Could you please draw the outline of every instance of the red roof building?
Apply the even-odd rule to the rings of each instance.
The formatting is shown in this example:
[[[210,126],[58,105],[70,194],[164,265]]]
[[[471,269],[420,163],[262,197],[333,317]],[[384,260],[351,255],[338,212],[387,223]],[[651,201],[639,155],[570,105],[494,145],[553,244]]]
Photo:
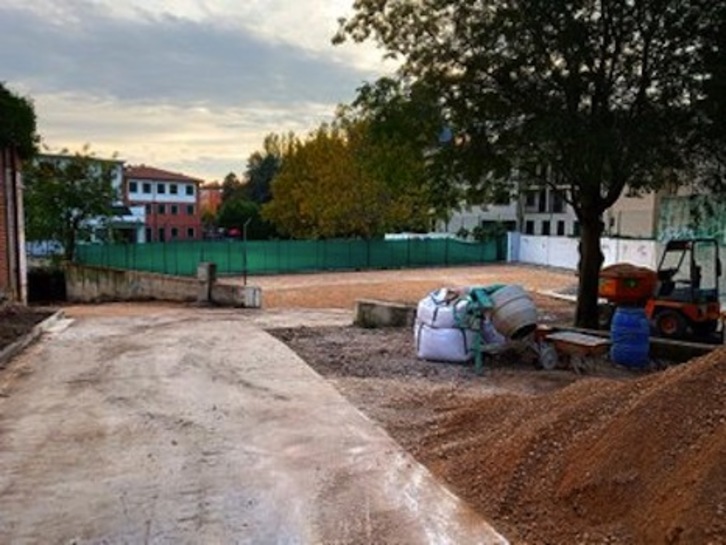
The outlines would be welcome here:
[[[123,196],[126,206],[145,206],[146,215],[145,242],[164,242],[180,240],[198,240],[202,238],[200,195],[199,188],[203,180],[176,173],[144,165],[127,167],[124,171]]]
[[[222,203],[222,186],[217,182],[212,182],[212,183],[204,185],[200,187],[200,205],[203,213],[207,211],[214,215],[216,215]]]

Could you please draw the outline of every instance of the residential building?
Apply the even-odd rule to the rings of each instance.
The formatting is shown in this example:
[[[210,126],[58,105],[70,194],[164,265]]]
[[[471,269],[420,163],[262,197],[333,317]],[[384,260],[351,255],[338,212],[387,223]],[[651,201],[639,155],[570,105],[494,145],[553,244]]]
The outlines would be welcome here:
[[[547,186],[524,190],[519,198],[519,203],[515,200],[507,205],[495,205],[471,207],[454,214],[447,224],[440,223],[436,230],[455,233],[463,227],[469,231],[478,225],[500,222],[510,231],[517,231],[527,235],[558,236],[579,236],[579,223],[572,207],[567,203],[565,189],[559,190]],[[671,193],[665,190],[635,195],[624,193],[613,206],[604,213],[605,235],[626,238],[657,238],[662,204],[671,200]]]
[[[486,226],[493,223],[501,223],[509,230],[517,230],[518,225],[517,202],[513,202],[501,205],[463,206],[461,210],[453,214],[451,218],[447,222],[439,221],[436,226],[436,231],[456,234],[464,230],[470,233],[478,226]]]
[[[25,256],[24,223],[22,188],[20,176],[20,162],[16,153],[11,148],[2,148],[0,152],[0,301],[7,300],[23,303],[27,302],[27,272]]]
[[[130,207],[143,206],[145,211],[145,229],[144,240],[148,242],[165,242],[179,240],[197,240],[202,238],[202,228],[199,190],[202,180],[181,174],[143,165],[127,167],[124,172],[123,192],[125,205]]]

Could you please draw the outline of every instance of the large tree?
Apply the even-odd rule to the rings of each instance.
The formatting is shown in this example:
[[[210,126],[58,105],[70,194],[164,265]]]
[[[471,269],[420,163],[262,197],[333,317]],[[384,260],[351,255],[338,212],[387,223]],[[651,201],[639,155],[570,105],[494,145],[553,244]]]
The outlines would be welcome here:
[[[418,174],[415,157],[408,155],[404,147],[396,147],[392,141],[375,141],[371,136],[369,122],[347,118],[331,126],[324,125],[305,138],[286,138],[280,171],[272,183],[272,200],[263,206],[263,217],[273,222],[281,232],[296,238],[309,238],[356,237],[371,238],[402,229],[425,229],[429,213],[426,196],[419,183],[410,183]]]
[[[619,198],[625,187],[653,189],[683,171],[697,121],[697,104],[703,93],[703,82],[709,79],[704,33],[715,26],[724,11],[712,0],[482,0],[470,3],[457,0],[355,0],[353,17],[343,20],[335,41],[375,39],[389,55],[401,61],[400,74],[437,90],[456,134],[453,143],[455,170],[473,186],[547,184],[564,189],[581,225],[578,302],[575,321],[582,326],[596,326],[598,275],[603,259],[600,243],[603,213]]]
[[[234,172],[229,172],[224,178],[222,184],[222,192],[221,199],[223,203],[233,198],[243,196],[244,192],[243,184]]]
[[[36,132],[36,118],[32,102],[28,99],[13,93],[0,82],[0,149],[13,148],[21,159],[31,158],[37,151],[36,147],[39,138]]]
[[[263,204],[267,202],[271,199],[271,183],[281,166],[282,154],[282,142],[285,140],[276,134],[271,134],[265,137],[263,145],[263,151],[254,151],[247,160],[245,191],[247,198],[252,201],[259,204]]]
[[[117,162],[96,159],[87,147],[73,155],[41,156],[35,160],[24,165],[23,174],[26,188],[24,193],[25,201],[27,236],[31,240],[54,240],[60,242],[64,249],[64,257],[68,260],[74,259],[77,243],[88,228],[91,220],[101,222],[111,216],[113,212],[112,207],[118,196],[113,184],[113,178],[118,167]]]
[[[384,77],[373,83],[366,83],[359,88],[355,100],[349,105],[339,107],[338,118],[343,127],[363,123],[366,129],[361,135],[360,158],[389,185],[418,195],[417,202],[429,211],[432,219],[448,219],[451,210],[459,206],[462,196],[459,187],[449,183],[450,175],[440,167],[445,163],[441,159],[438,146],[447,125],[436,90],[416,82],[411,83],[388,77]]]

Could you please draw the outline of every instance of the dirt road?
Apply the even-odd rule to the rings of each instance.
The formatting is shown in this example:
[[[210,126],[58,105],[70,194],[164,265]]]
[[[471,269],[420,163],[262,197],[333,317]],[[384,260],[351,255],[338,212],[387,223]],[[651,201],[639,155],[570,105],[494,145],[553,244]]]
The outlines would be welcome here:
[[[55,332],[21,356],[0,377],[0,543],[501,543],[503,538],[439,483],[374,424],[355,409],[289,349],[262,331],[255,323],[295,326],[280,315],[205,311],[163,306],[105,316],[82,317],[82,311],[68,328]],[[337,324],[350,317],[300,312],[292,321]]]

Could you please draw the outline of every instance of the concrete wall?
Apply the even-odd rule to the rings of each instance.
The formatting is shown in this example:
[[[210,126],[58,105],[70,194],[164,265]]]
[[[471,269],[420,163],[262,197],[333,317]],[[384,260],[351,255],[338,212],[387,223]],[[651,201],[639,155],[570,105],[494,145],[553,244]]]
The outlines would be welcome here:
[[[518,233],[509,233],[507,262],[518,262],[576,270],[579,262],[579,239],[567,237],[551,237],[523,235]],[[666,244],[658,241],[639,239],[618,239],[605,237],[600,240],[605,260],[603,266],[607,266],[619,262],[626,262],[656,270]],[[726,274],[721,277],[719,291],[722,304],[726,309]],[[721,262],[726,254],[726,247],[721,247]],[[704,267],[711,267],[710,263],[704,261]]]
[[[509,233],[510,240],[508,245],[510,253],[507,261],[528,263],[576,270],[579,260],[579,239],[570,237],[553,237],[524,235],[516,233]],[[657,268],[658,244],[654,240],[620,239],[603,238],[601,241],[602,249],[605,259],[604,266],[619,262],[627,262],[642,266]]]
[[[197,302],[200,291],[200,283],[196,278],[180,277],[145,272],[72,264],[66,264],[66,285],[68,301],[75,302],[127,301],[159,300],[182,302]],[[214,284],[211,293],[212,302],[219,305],[252,308],[261,308],[261,291],[258,287],[221,284]]]
[[[604,213],[604,218],[606,233],[613,236],[621,236],[639,238],[655,238],[657,216],[661,197],[659,193],[650,192],[639,196],[629,196],[625,194],[618,199],[611,208]]]

